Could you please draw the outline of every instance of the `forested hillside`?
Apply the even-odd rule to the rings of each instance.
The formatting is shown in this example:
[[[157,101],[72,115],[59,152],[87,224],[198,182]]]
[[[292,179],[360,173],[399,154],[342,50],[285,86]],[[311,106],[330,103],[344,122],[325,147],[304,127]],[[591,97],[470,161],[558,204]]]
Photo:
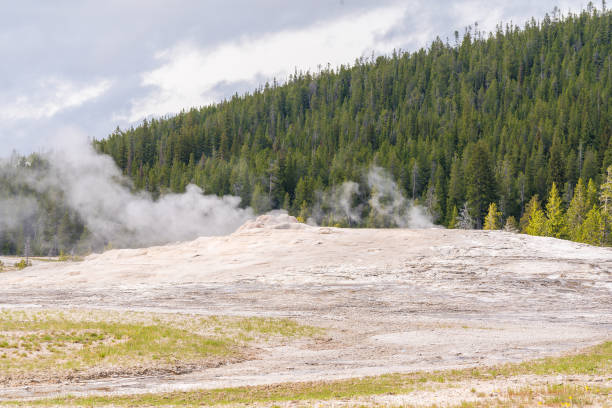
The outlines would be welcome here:
[[[499,228],[507,224],[534,235],[548,235],[596,244],[612,243],[610,228],[612,214],[612,172],[606,185],[606,170],[612,163],[612,12],[590,7],[580,14],[562,17],[554,13],[537,22],[534,18],[522,28],[506,25],[489,34],[471,28],[447,41],[436,39],[428,49],[356,61],[352,66],[329,67],[317,73],[294,73],[285,84],[269,83],[250,94],[234,97],[218,104],[186,111],[173,117],[145,121],[135,129],[117,130],[105,139],[93,141],[98,151],[109,155],[133,182],[135,190],[148,190],[155,198],[169,192],[183,192],[190,182],[201,187],[209,194],[240,196],[243,206],[252,206],[257,213],[280,207],[306,220],[317,212],[319,223],[346,226],[393,226],[393,220],[375,218],[371,198],[380,196],[377,185],[366,180],[373,168],[383,168],[397,184],[401,194],[423,206],[436,223],[450,227],[473,228]],[[3,228],[0,247],[4,253],[21,253],[30,228],[39,254],[74,250],[88,233],[77,215],[61,204],[61,193],[49,192],[39,198],[43,203],[28,225]],[[347,182],[354,182],[348,190],[350,207],[359,211],[358,217],[349,220],[336,212],[325,213],[327,201]],[[27,185],[15,185],[7,175],[0,193],[9,197],[16,191],[29,191]],[[15,171],[29,171],[27,167],[11,165]]]
[[[563,203],[567,208],[579,179],[599,185],[607,166],[612,164],[612,63],[610,53],[612,38],[612,13],[590,7],[579,15],[547,16],[541,21],[531,20],[523,28],[505,26],[490,34],[469,30],[447,43],[437,38],[428,49],[357,61],[351,67],[327,68],[318,73],[295,73],[285,85],[270,84],[247,95],[234,97],[217,105],[190,110],[166,119],[146,121],[135,129],[119,130],[97,144],[98,150],[111,155],[137,187],[157,194],[183,191],[187,183],[195,183],[209,193],[237,195],[258,211],[281,207],[306,216],[318,197],[316,193],[350,180],[359,182],[372,164],[388,169],[407,197],[423,202],[437,223],[448,224],[466,203],[475,227],[482,227],[489,203],[495,202],[504,218],[512,216],[519,220],[532,196],[547,197],[554,182],[559,188]],[[357,199],[367,201],[367,192]]]

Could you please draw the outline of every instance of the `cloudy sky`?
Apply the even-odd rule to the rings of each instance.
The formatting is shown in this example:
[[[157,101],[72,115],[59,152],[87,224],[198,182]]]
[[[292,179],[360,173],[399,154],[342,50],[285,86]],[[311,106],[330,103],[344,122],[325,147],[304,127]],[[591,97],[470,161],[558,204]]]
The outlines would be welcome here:
[[[516,0],[512,2],[488,0],[376,0],[259,0],[179,0],[33,1],[22,0],[4,4],[0,18],[0,125],[0,156],[5,156],[16,150],[22,153],[50,149],[67,126],[90,138],[102,138],[118,126],[124,128],[150,117],[175,113],[185,108],[213,103],[233,94],[246,92],[274,78],[282,81],[295,70],[317,70],[318,66],[347,64],[362,56],[388,53],[395,49],[414,50],[427,45],[436,37],[453,38],[453,33],[477,21],[480,29],[491,30],[500,22],[522,24],[532,16],[539,20],[556,6],[564,13],[580,11],[586,1],[562,0]]]

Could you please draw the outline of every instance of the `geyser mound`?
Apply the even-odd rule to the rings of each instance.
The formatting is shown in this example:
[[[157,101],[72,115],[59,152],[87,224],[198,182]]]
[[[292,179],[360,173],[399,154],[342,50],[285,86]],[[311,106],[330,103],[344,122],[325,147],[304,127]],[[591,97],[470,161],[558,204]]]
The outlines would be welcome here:
[[[236,233],[242,233],[255,230],[268,229],[281,229],[300,230],[314,228],[306,224],[299,222],[296,217],[290,215],[282,211],[275,211],[259,216],[255,219],[246,221],[243,225],[236,230]]]

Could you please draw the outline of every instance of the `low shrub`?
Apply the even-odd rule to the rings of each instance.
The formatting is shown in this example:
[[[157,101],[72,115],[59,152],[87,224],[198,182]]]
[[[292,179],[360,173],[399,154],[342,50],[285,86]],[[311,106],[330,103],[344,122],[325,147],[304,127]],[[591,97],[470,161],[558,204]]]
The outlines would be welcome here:
[[[29,266],[31,266],[31,262],[27,261],[24,259],[23,259],[13,265],[18,269],[21,270]]]

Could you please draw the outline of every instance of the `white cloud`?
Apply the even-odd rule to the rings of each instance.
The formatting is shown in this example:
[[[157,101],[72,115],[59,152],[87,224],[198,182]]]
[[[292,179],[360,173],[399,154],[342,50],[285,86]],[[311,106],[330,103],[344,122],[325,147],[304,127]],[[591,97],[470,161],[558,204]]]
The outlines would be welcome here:
[[[0,102],[0,119],[7,120],[39,119],[50,118],[65,109],[79,106],[102,95],[111,87],[111,80],[99,80],[93,84],[87,85],[80,85],[74,82],[55,78],[50,78],[40,81],[39,86],[28,95],[20,94],[13,101]]]
[[[285,78],[296,69],[316,71],[317,66],[329,63],[332,67],[352,62],[360,55],[367,55],[374,50],[378,53],[390,52],[402,43],[397,40],[385,39],[384,34],[401,21],[407,8],[405,4],[376,9],[359,15],[344,16],[337,20],[316,24],[304,29],[288,30],[254,38],[246,36],[239,40],[220,44],[207,50],[191,43],[184,43],[159,53],[156,57],[164,63],[158,68],[143,74],[141,85],[154,88],[147,96],[132,101],[131,111],[126,119],[134,122],[151,115],[161,115],[177,112],[184,108],[212,103],[223,95],[216,95],[213,88],[222,83],[236,83],[242,81],[254,81],[257,77],[271,78]]]

